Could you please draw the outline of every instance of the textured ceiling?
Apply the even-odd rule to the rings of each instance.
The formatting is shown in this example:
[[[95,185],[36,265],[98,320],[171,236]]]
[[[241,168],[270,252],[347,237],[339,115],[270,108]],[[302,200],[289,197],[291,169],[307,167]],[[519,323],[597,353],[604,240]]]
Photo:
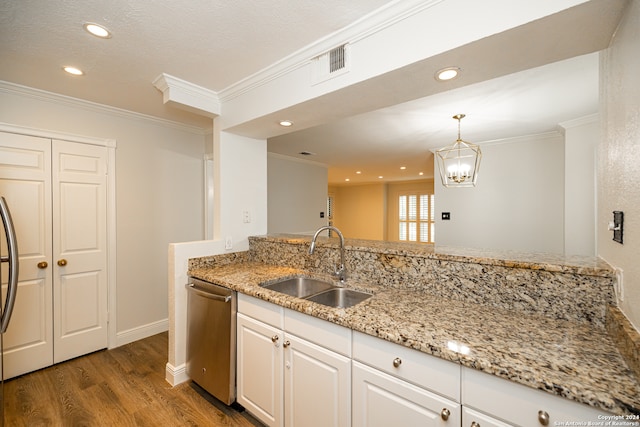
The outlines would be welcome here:
[[[284,130],[273,128],[276,119],[269,114],[233,130],[245,135],[269,139],[268,151],[298,157],[301,150],[317,153],[310,159],[328,165],[330,182],[341,182],[357,170],[368,171],[358,177],[359,181],[375,180],[379,174],[389,180],[413,178],[417,170],[433,175],[430,149],[451,143],[456,131],[455,113],[468,114],[462,123],[463,137],[473,143],[554,130],[559,123],[598,112],[598,54],[583,55],[606,48],[624,8],[625,0],[591,0],[583,5],[433,57],[400,70],[287,109],[296,125],[289,135],[280,135]],[[163,104],[162,95],[151,83],[162,73],[219,92],[381,8],[402,0],[346,0],[166,0],[142,1],[120,0],[0,0],[0,80],[27,86],[203,128],[211,128],[211,119]],[[464,75],[445,89],[435,83],[430,70],[453,64],[462,66]],[[86,22],[103,24],[113,33],[112,39],[102,40],[87,34],[81,26]],[[79,78],[68,75],[60,69],[66,65],[78,66],[87,74]],[[399,172],[399,166],[408,166],[407,171]]]
[[[0,6],[0,79],[19,84],[194,125],[211,127],[210,119],[200,117],[163,105],[162,96],[151,84],[162,72],[217,92],[253,74],[311,43],[344,27],[384,4],[389,0],[268,0],[157,0],[151,1],[105,0],[2,0]],[[106,26],[113,34],[112,39],[104,40],[91,36],[82,29],[85,22],[93,22]],[[79,79],[66,75],[60,69],[66,65],[73,65],[85,71],[86,75]]]

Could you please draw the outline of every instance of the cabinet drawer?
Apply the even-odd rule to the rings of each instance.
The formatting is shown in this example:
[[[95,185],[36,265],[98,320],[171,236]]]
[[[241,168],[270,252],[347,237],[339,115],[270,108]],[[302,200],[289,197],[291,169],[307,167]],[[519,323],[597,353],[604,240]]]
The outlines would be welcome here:
[[[238,293],[238,312],[280,329],[283,329],[283,314],[284,310],[281,306],[262,300],[240,293]]]
[[[328,321],[316,318],[293,310],[285,309],[285,313],[284,328],[287,333],[291,333],[319,345],[343,355],[351,358],[351,329],[334,324]]]
[[[396,344],[358,332],[353,332],[353,358],[389,374],[400,378],[460,402],[460,365]]]
[[[461,420],[461,409],[460,404],[428,391],[395,377],[357,362],[353,362],[353,427],[421,426],[428,427],[459,427]]]
[[[462,367],[462,402],[464,406],[468,406],[512,424],[525,427],[538,427],[542,426],[539,420],[539,411],[548,414],[548,426],[555,426],[562,422],[577,421],[585,423],[589,421],[598,422],[598,415],[607,415],[607,412],[576,402],[500,378],[492,375],[468,368]]]
[[[462,427],[511,427],[511,425],[503,422],[487,415],[473,410],[464,406],[462,408],[463,411],[462,416]]]

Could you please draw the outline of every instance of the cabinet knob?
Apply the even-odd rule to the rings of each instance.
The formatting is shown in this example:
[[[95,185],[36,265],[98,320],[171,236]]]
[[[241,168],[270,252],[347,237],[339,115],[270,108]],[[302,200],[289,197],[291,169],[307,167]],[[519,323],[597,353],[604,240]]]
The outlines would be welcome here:
[[[279,339],[279,336],[277,335],[273,335],[275,336],[272,336],[271,340],[273,343],[277,343]]]
[[[40,269],[46,269],[48,267],[48,263],[46,261],[42,261],[37,264],[37,267]]]
[[[401,365],[402,361],[400,358],[396,357],[393,361],[393,366],[397,368]]]
[[[61,259],[57,261],[58,266],[59,266],[63,267],[67,265],[67,260],[65,259]]]
[[[471,426],[472,427],[480,427],[480,424],[475,421],[472,421]]]
[[[441,418],[445,421],[447,421],[450,415],[450,411],[446,408],[443,408],[440,414]]]
[[[550,417],[548,413],[546,411],[540,410],[538,413],[538,420],[540,424],[544,426],[548,426],[549,425]]]
[[[290,344],[291,344],[289,340],[288,340],[283,343],[283,347],[285,347],[285,348],[290,346]]]

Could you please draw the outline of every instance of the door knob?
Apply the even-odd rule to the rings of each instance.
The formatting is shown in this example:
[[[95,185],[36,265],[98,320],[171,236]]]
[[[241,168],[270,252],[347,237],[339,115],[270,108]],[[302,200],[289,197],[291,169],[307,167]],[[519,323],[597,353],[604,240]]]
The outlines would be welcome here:
[[[63,267],[67,265],[67,260],[65,259],[61,259],[57,261],[58,266],[59,266]]]
[[[46,269],[48,267],[48,263],[46,261],[42,261],[37,264],[37,267],[40,269]]]

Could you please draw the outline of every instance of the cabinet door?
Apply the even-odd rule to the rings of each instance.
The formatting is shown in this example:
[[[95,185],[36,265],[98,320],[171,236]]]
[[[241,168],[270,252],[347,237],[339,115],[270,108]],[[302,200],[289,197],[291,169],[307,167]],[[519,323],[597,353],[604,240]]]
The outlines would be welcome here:
[[[282,331],[238,313],[237,318],[237,401],[253,415],[268,426],[283,426],[283,421],[282,377],[283,356],[281,344],[283,337]]]
[[[349,426],[351,415],[351,360],[346,357],[287,333],[284,344],[285,360],[285,426],[290,427],[330,427]]]
[[[459,404],[362,364],[354,361],[353,366],[353,427],[365,426],[372,427],[403,426],[436,426],[441,427],[452,426],[460,426],[461,420],[461,410]]]

